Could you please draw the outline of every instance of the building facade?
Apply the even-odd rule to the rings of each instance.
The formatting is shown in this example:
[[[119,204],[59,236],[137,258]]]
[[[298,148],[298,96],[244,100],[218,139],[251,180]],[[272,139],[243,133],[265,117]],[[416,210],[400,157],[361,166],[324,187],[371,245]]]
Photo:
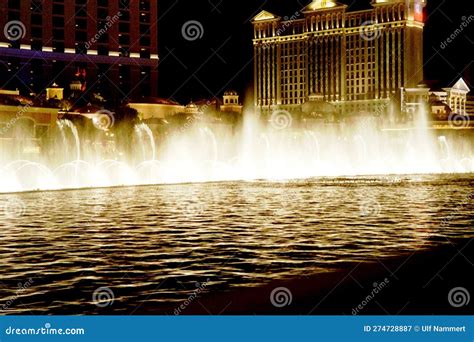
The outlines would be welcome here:
[[[466,113],[471,116],[474,117],[474,96],[472,95],[468,96],[467,95],[466,104],[465,102],[466,108]]]
[[[330,0],[314,0],[300,12],[295,13],[290,17],[281,18],[264,10],[253,19],[254,31],[254,90],[255,106],[264,111],[276,108],[297,109],[313,96],[320,97],[325,101],[335,104],[340,112],[347,113],[368,110],[385,103],[400,93],[400,89],[415,87],[423,78],[423,10],[425,6],[425,0],[373,0],[371,9],[353,12],[347,11],[347,6]]]
[[[141,101],[137,101],[129,103],[129,107],[136,109],[143,120],[158,119],[166,119],[180,114],[195,115],[213,113],[242,115],[243,110],[243,106],[240,101],[240,95],[235,91],[229,90],[224,92],[222,100],[217,98],[201,100],[195,103],[191,102],[186,105],[183,105],[169,99],[155,98],[146,98]]]
[[[220,107],[220,111],[223,112],[237,113],[241,114],[243,110],[243,107],[239,100],[240,96],[239,95],[236,91],[230,90],[224,93],[222,106],[221,104]]]
[[[470,114],[468,110],[468,94],[470,89],[462,77],[451,86],[439,89],[432,89],[427,85],[421,84],[413,88],[402,88],[400,106],[402,113],[413,115],[417,112],[420,107],[427,107],[429,112],[433,118],[447,118],[452,113],[461,117],[465,117],[466,121],[470,121]]]
[[[157,2],[152,0],[73,0],[69,1],[55,0],[0,0],[0,25],[3,29],[0,33],[0,88],[9,89],[19,89],[22,94],[39,94],[54,83],[67,90],[71,81],[79,76],[83,79],[80,91],[100,93],[103,97],[122,99],[133,98],[141,96],[156,96],[157,90],[158,45],[157,32]]]
[[[38,101],[34,101],[19,94],[19,91],[3,90],[0,89],[0,147],[0,163],[6,161],[9,157],[14,156],[20,159],[28,159],[40,153],[41,147],[47,145],[50,138],[50,132],[56,127],[59,116],[59,108],[49,108],[43,105]]]

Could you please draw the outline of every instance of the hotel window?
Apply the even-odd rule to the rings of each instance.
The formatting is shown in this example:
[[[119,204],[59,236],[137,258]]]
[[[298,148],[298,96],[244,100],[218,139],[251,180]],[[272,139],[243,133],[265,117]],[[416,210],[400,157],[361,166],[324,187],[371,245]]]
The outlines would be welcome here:
[[[150,11],[150,6],[149,1],[140,1],[140,3],[139,7],[140,11]]]
[[[146,36],[142,36],[141,38],[140,36],[140,45],[143,46],[150,46],[150,37]]]
[[[32,50],[41,51],[42,49],[42,41],[40,40],[32,40],[31,43],[31,48]]]
[[[9,11],[8,15],[8,19],[9,21],[16,20],[20,20],[20,13],[15,11]]]
[[[130,36],[125,34],[121,34],[120,36],[119,34],[119,44],[122,45],[129,45],[130,43]]]
[[[97,15],[98,19],[102,19],[105,20],[107,18],[108,14],[108,9],[104,8],[98,8],[97,13]],[[104,26],[103,24],[102,27]]]
[[[99,83],[100,81],[100,79],[106,77],[109,69],[108,65],[104,64],[99,64],[98,67],[97,77],[99,78]]]
[[[56,52],[64,53],[64,42],[53,42],[53,51]]]
[[[145,58],[149,59],[150,57],[150,50],[148,49],[141,49],[140,54],[140,58]]]
[[[37,14],[32,14],[31,19],[31,23],[32,25],[36,25],[41,26],[43,22],[42,21],[42,16]]]
[[[56,28],[64,28],[64,17],[53,17],[52,21],[53,23],[53,27]]]
[[[109,37],[107,33],[106,33],[104,34],[103,34],[99,37],[98,42],[99,43],[107,44],[109,41]]]
[[[41,13],[42,11],[42,1],[40,0],[32,0],[31,3],[31,12],[34,13]]]
[[[32,27],[31,30],[31,36],[32,38],[36,38],[41,39],[42,37],[42,31],[41,27]]]
[[[87,5],[76,5],[75,12],[76,19],[78,17],[80,17],[87,18]]]
[[[52,12],[53,15],[59,15],[63,16],[64,14],[64,6],[63,4],[53,3],[53,7]]]
[[[87,54],[87,49],[85,45],[85,43],[76,43],[76,54]]]
[[[34,79],[38,82],[37,83],[41,80],[41,75],[43,71],[43,61],[41,60],[32,60],[31,63],[31,69],[32,79]]]
[[[130,78],[130,68],[131,67],[127,66],[120,65],[119,68],[119,79],[121,80],[120,83],[123,84],[123,82],[128,81]]]
[[[140,73],[141,75],[140,86],[142,95],[147,96],[151,95],[150,94],[151,85],[150,78],[150,68],[142,68]]]
[[[76,30],[86,30],[87,28],[87,20],[85,19],[80,18],[76,18],[75,23]]]
[[[108,43],[108,36],[106,22],[105,20],[100,20],[97,22],[96,31],[99,36],[98,41],[104,43]]]
[[[9,0],[8,3],[8,8],[14,10],[19,10],[20,8],[20,1],[16,0]]]
[[[53,32],[53,39],[56,40],[64,40],[64,30],[62,29],[54,29]]]
[[[55,75],[55,80],[52,81],[55,81],[56,79],[56,78],[60,77],[64,71],[65,64],[62,62],[55,61],[52,63],[53,75]],[[57,81],[56,83],[58,83]]]
[[[149,23],[150,21],[150,17],[148,13],[146,13],[142,12],[141,14],[140,12],[140,22],[143,23]]]
[[[119,9],[129,9],[130,7],[130,0],[120,0],[119,3]]]
[[[130,30],[130,25],[127,23],[119,23],[119,31],[124,33],[128,33]]]
[[[150,25],[144,24],[140,24],[140,34],[149,34],[150,32]]]
[[[87,33],[84,31],[76,31],[75,34],[75,40],[79,42],[83,42],[87,41]]]
[[[120,11],[122,15],[120,17],[120,21],[130,21],[130,12],[127,10],[124,10]]]
[[[97,50],[99,55],[103,55],[107,56],[109,52],[108,45],[98,45]]]
[[[129,49],[125,47],[119,47],[120,56],[123,57],[129,57]]]

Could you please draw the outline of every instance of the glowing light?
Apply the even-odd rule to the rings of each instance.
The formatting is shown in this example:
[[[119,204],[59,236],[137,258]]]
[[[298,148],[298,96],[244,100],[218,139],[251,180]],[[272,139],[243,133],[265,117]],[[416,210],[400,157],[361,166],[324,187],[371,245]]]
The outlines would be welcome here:
[[[436,130],[428,129],[427,114],[423,111],[414,114],[415,118],[413,126],[400,130],[380,130],[376,119],[366,118],[358,119],[351,123],[343,135],[336,129],[320,125],[299,129],[290,126],[284,129],[276,129],[272,125],[259,121],[254,113],[246,113],[242,130],[236,132],[229,126],[219,125],[211,126],[196,119],[192,126],[171,132],[158,143],[151,128],[142,123],[136,126],[129,152],[117,151],[111,154],[107,146],[109,141],[113,141],[114,133],[107,131],[107,144],[102,140],[83,142],[77,129],[70,121],[60,121],[55,153],[56,159],[52,164],[20,160],[0,166],[0,192],[112,186],[259,179],[280,180],[328,176],[474,172],[474,153],[467,154],[451,136],[437,137]],[[2,155],[7,156],[10,151],[2,149]]]
[[[262,21],[276,19],[277,17],[273,14],[269,12],[265,11],[261,11],[258,15],[254,17],[253,21]]]
[[[312,10],[316,10],[320,9],[336,7],[337,5],[337,3],[333,1],[329,0],[316,0],[309,4],[307,8]]]

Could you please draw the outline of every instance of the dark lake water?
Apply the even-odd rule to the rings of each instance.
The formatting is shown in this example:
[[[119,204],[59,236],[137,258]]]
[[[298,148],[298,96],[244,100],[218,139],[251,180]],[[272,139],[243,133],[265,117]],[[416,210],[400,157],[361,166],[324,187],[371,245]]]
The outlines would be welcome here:
[[[109,312],[121,314],[138,313],[145,302],[147,307],[177,307],[198,288],[207,293],[239,286],[258,286],[275,279],[294,277],[331,270],[349,262],[365,261],[433,247],[454,238],[473,237],[473,208],[474,175],[429,175],[425,176],[395,176],[306,180],[287,182],[240,182],[119,188],[14,194],[0,194],[0,314],[96,313]],[[102,301],[113,296],[114,301]]]

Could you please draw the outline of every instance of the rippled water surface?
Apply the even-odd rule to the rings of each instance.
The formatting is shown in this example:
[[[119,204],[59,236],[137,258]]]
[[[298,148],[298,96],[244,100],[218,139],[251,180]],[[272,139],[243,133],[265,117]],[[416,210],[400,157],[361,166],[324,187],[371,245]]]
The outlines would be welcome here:
[[[427,248],[446,242],[447,238],[472,237],[472,203],[473,175],[429,176],[323,179],[288,182],[245,182],[83,190],[41,193],[0,194],[0,266],[1,272],[0,295],[0,310],[4,313],[98,313],[105,309],[93,304],[92,295],[98,287],[108,287],[114,292],[115,301],[106,309],[118,313],[137,313],[145,302],[147,307],[177,307],[204,281],[207,285],[205,291],[220,290],[235,286],[258,286],[273,279],[315,273],[336,268],[344,263],[385,257]]]

